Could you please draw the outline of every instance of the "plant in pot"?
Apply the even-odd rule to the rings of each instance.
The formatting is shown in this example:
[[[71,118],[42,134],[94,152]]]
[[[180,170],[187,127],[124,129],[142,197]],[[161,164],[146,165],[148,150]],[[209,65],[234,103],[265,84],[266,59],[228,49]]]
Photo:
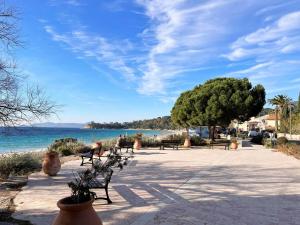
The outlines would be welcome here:
[[[49,150],[45,153],[44,158],[42,165],[43,172],[48,175],[51,176],[55,176],[59,172],[61,167],[61,163],[60,161],[58,152],[51,149],[47,149]]]
[[[142,145],[142,133],[137,133],[134,138],[134,149],[138,150],[141,149]]]
[[[92,204],[96,195],[90,189],[94,180],[97,176],[102,175],[112,170],[111,167],[119,167],[121,170],[125,164],[126,165],[129,157],[124,157],[119,154],[111,152],[111,153],[107,155],[107,160],[103,163],[99,160],[95,161],[94,166],[90,169],[78,172],[73,176],[75,176],[74,180],[68,183],[68,185],[72,191],[72,195],[68,197],[62,199],[58,201],[57,205],[60,209],[59,213],[52,224],[53,225],[102,225],[101,219],[100,219],[92,206]]]
[[[92,206],[94,199],[94,193],[90,191],[89,184],[94,177],[94,171],[89,169],[82,171],[77,173],[74,180],[68,183],[68,185],[72,191],[72,195],[68,197],[62,199],[57,202],[57,206],[61,209],[59,213],[52,224],[53,225],[83,225],[81,224],[90,225],[103,225],[101,220]]]
[[[236,150],[238,147],[238,143],[237,138],[232,138],[231,141],[231,149],[232,149]]]

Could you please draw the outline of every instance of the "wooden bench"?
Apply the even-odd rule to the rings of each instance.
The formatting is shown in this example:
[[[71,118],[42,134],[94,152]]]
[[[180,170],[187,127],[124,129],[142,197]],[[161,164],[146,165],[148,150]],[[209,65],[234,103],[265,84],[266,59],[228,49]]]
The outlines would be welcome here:
[[[85,164],[92,164],[93,166],[94,162],[94,156],[97,156],[100,161],[101,159],[101,158],[104,153],[103,148],[102,150],[102,146],[99,146],[101,147],[91,149],[88,152],[80,154],[81,160],[82,158],[81,166],[83,166]],[[84,161],[87,160],[89,161]]]
[[[210,144],[210,148],[212,149],[216,146],[224,146],[224,150],[228,149],[229,151],[230,146],[230,142],[213,142],[211,143]]]
[[[126,154],[130,148],[131,150],[131,152],[134,153],[133,149],[134,145],[134,142],[130,141],[122,140],[119,145],[120,146],[116,146],[117,149],[121,151],[123,148],[126,149]]]
[[[94,172],[93,173],[93,177],[91,181],[89,183],[89,188],[92,189],[104,189],[105,191],[106,197],[98,197],[96,193],[94,191],[93,194],[95,197],[95,199],[102,199],[106,200],[108,204],[111,204],[112,202],[109,196],[108,191],[108,187],[113,173],[113,169],[111,168],[118,168],[123,169],[120,166],[121,161],[124,161],[123,166],[126,163],[129,157],[125,156],[122,156],[116,153],[112,152],[111,153],[107,155],[107,159],[104,163],[101,161],[97,161],[93,167]],[[114,151],[114,149],[111,150]]]
[[[105,191],[106,197],[99,197],[98,198],[97,193],[93,192],[95,196],[95,199],[102,199],[106,200],[108,204],[111,204],[112,202],[109,196],[108,191],[108,186],[111,180],[112,174],[113,174],[113,170],[110,168],[109,167],[105,173],[98,174],[90,181],[89,186],[90,189],[104,189]]]
[[[180,145],[181,141],[179,140],[161,140],[160,146],[160,150],[164,150],[165,147],[172,147],[174,149],[176,148],[178,151],[178,146]]]

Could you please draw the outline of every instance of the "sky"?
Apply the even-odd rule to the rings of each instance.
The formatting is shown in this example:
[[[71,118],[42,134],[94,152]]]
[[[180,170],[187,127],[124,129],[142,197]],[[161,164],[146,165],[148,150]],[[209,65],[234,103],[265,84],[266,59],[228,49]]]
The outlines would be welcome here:
[[[169,115],[174,102],[181,92],[187,90],[212,78],[221,77],[249,78],[253,85],[261,84],[265,87],[268,99],[278,94],[285,94],[296,100],[300,90],[300,0],[242,0],[185,0],[62,0],[10,0],[5,3],[18,7],[19,13],[20,36],[25,46],[16,51],[18,66],[28,78],[28,82],[39,85],[52,100],[61,106],[57,116],[47,120],[58,122],[82,122],[95,121],[99,122],[126,121]]]

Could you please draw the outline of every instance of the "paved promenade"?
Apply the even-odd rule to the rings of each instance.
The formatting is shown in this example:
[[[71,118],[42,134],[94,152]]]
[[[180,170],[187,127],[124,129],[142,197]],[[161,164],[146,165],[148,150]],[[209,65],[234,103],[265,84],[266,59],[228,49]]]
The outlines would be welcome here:
[[[123,171],[114,173],[110,188],[110,194],[113,204],[107,206],[105,201],[101,200],[94,201],[94,207],[105,225],[257,225],[300,225],[300,161],[292,157],[257,146],[253,146],[242,150],[233,151],[201,149],[183,150],[144,150],[136,151],[135,157]],[[66,184],[72,177],[72,171],[81,168],[78,161],[72,161],[64,164],[58,176],[50,178],[40,173],[36,173],[30,176],[29,183],[17,196],[15,200],[17,207],[14,217],[21,219],[30,220],[33,224],[42,225],[49,225],[58,211],[56,204],[57,200],[71,194]],[[104,190],[99,190],[104,197]]]

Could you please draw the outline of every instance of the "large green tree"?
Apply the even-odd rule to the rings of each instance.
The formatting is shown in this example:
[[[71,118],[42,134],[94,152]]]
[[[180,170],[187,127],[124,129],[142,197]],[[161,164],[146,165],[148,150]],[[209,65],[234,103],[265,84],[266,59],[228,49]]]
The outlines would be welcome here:
[[[196,87],[186,95],[189,99],[179,96],[183,99],[178,99],[172,111],[180,110],[184,112],[181,121],[188,123],[191,126],[208,126],[211,128],[210,137],[215,138],[213,133],[216,125],[227,127],[234,118],[241,122],[245,121],[258,114],[262,109],[265,103],[265,91],[263,85],[252,86],[248,79],[222,78],[216,78],[208,81],[202,85]],[[179,109],[176,109],[182,100],[188,103]]]
[[[193,120],[193,125],[206,125],[213,128],[210,137],[214,139],[214,128],[216,125],[225,127],[229,125],[231,121],[235,119],[241,122],[248,120],[253,116],[256,116],[262,109],[265,103],[265,91],[262,85],[252,86],[248,79],[222,78],[217,78],[208,81],[200,87],[196,87],[193,96],[194,107],[196,112]]]
[[[176,125],[177,127],[184,128],[186,129],[187,135],[185,143],[185,147],[189,147],[190,146],[189,133],[189,129],[191,125],[191,121],[193,112],[193,107],[190,100],[191,99],[192,91],[187,91],[182,93],[181,93],[171,111],[171,117],[172,123]]]

